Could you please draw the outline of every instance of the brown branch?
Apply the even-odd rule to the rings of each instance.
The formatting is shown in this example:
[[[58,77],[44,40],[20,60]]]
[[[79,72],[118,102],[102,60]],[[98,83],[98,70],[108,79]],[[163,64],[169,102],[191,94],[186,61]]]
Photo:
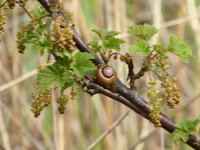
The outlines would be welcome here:
[[[137,113],[150,121],[151,121],[147,114],[148,114],[152,111],[147,107],[147,102],[146,102],[140,97],[136,98],[141,100],[141,104],[143,100],[143,103],[144,109],[140,109],[132,103],[121,96],[112,93],[102,88],[99,87],[101,86],[92,83],[87,87],[94,89],[98,91],[98,93],[102,94],[111,98],[125,105]],[[175,123],[166,116],[165,115],[161,113],[161,117],[160,122],[163,128],[169,132],[172,133],[175,129]],[[186,143],[195,149],[198,150],[200,150],[200,145],[198,145],[198,142],[196,137],[190,134],[188,142]],[[130,99],[131,101],[131,98]]]
[[[148,117],[147,117],[151,111],[148,106],[148,103],[137,94],[137,92],[128,88],[123,84],[122,84],[120,80],[119,79],[111,86],[103,86],[108,90],[105,90],[101,88],[99,92],[100,93],[108,96],[122,103],[141,115],[148,119]],[[83,41],[79,35],[72,26],[73,36],[73,38],[76,43],[76,46],[80,51],[85,52],[92,54],[92,52],[90,52],[89,48]],[[169,132],[172,133],[175,129],[175,123],[163,114],[161,114],[161,118],[160,120],[162,127],[163,128]],[[200,143],[199,145],[197,144],[198,142],[196,137],[190,134],[189,139],[187,142],[188,145],[197,150],[200,150]],[[51,12],[48,3],[44,0],[38,0],[48,12]],[[93,58],[93,60],[94,64],[98,65],[102,63],[102,62],[96,55],[94,60]]]
[[[128,75],[129,80],[130,78],[130,84],[129,82],[130,88],[135,90],[136,88],[135,83],[135,79],[134,66],[133,61],[131,58],[130,62],[127,63],[128,67],[128,72],[129,70]]]
[[[144,77],[145,72],[149,71],[148,70],[148,67],[147,66],[143,66],[136,75],[134,72],[134,64],[132,59],[127,63],[129,72],[128,73],[128,78],[130,79],[130,83],[129,84],[131,88],[132,89],[136,90],[135,81],[136,80],[142,77],[143,75]]]
[[[121,103],[125,105],[137,113],[143,116],[144,117],[149,119],[149,117],[144,114],[140,109],[130,102],[126,100],[126,99],[121,96],[117,94],[115,94],[109,91],[104,89],[100,86],[94,83],[90,83],[88,87],[89,89],[93,89],[97,92],[96,93],[102,94],[111,98],[116,101]]]
[[[148,67],[144,66],[144,68],[143,66],[137,74],[135,74],[134,78],[135,80],[140,78],[145,75],[143,74],[148,71]]]
[[[20,7],[24,8],[23,9],[30,18],[33,18],[32,14],[27,10],[27,8],[19,3],[18,3]]]
[[[37,0],[46,10],[47,11],[50,13],[52,13],[52,11],[50,9],[50,2],[49,4],[48,0]]]
[[[119,96],[103,89],[98,87],[100,86],[93,84],[89,86],[91,88],[98,89],[98,92],[111,98],[125,105],[137,113],[141,115],[150,121],[152,120],[148,117],[148,115],[151,111],[147,105],[148,103],[145,101],[140,97],[134,94],[130,94],[131,98],[126,98],[130,100],[129,102],[121,96]],[[160,113],[161,117],[160,122],[163,128],[169,132],[172,133],[175,129],[175,123],[162,113]],[[200,146],[196,137],[192,135],[190,135],[188,140],[187,143],[189,145],[193,148],[197,150],[200,150]],[[143,105],[143,109],[140,109],[132,103],[131,104],[132,99],[136,99],[139,100],[141,104],[139,105]]]

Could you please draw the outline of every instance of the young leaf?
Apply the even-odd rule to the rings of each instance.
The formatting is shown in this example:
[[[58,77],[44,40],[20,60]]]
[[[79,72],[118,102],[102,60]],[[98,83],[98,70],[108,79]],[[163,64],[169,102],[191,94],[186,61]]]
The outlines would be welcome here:
[[[105,30],[95,29],[91,30],[98,35],[100,39],[104,39],[102,38],[106,35],[107,31]]]
[[[143,56],[148,56],[150,54],[150,50],[147,46],[145,41],[143,40],[138,40],[134,43],[135,44],[131,46],[129,50],[131,52],[138,52],[142,53]]]
[[[176,130],[172,133],[172,134],[175,141],[175,142],[180,141],[182,140],[183,142],[187,142],[189,138],[189,133],[186,132],[178,129]]]
[[[157,33],[158,31],[154,26],[147,24],[142,24],[144,25],[140,25],[129,27],[128,33],[134,36],[136,36],[142,39],[147,41],[151,39],[153,35]]]
[[[186,141],[190,138],[187,136],[190,136],[188,135],[197,131],[196,127],[197,129],[197,124],[200,123],[200,116],[198,117],[196,118],[198,119],[193,120],[189,120],[185,119],[178,123],[176,123],[176,128],[172,134],[174,138],[175,141],[179,141],[181,140],[185,142],[188,142]]]
[[[66,83],[67,85],[71,85],[73,83],[71,79],[66,75],[68,75],[66,71],[67,70],[63,68],[65,67],[60,66],[60,64],[56,62],[54,64],[46,66],[46,67],[39,71],[37,79],[38,84],[39,88],[40,91],[44,90],[50,86],[50,85],[54,84],[59,88],[61,88],[66,87]]]
[[[97,47],[98,46],[98,42],[96,41],[92,41],[86,44],[93,47]]]
[[[196,125],[200,123],[200,114],[194,121],[195,126]]]
[[[34,28],[34,24],[33,24],[30,22],[29,24],[22,26],[22,31],[18,32],[18,41],[17,39],[18,48],[21,49],[21,48],[19,47],[24,47],[22,50],[26,49],[26,45],[27,47],[28,45],[27,50],[33,49],[31,50],[37,50],[42,54],[43,54],[45,50],[52,49],[52,43],[50,41],[50,34],[45,34],[44,36],[44,32],[48,27],[50,25],[46,24],[42,24],[41,22],[37,22],[37,26],[38,24],[39,26],[38,28]]]
[[[120,51],[121,48],[120,47],[121,44],[125,43],[125,41],[118,38],[113,38],[115,37],[111,38],[107,40],[103,40],[102,48],[105,50],[109,49],[113,49],[117,51]]]
[[[61,92],[62,92],[69,87],[70,87],[75,83],[73,81],[67,78],[68,79],[62,80],[64,81],[60,88],[61,88]]]
[[[31,14],[34,14],[32,15],[36,17],[39,18],[45,15],[45,12],[43,8],[41,7],[36,9],[31,10]]]
[[[120,33],[116,31],[111,31],[107,32],[103,39],[106,40],[107,40],[116,36],[117,35],[121,34]]]
[[[178,56],[179,56],[182,61],[186,63],[188,63],[189,59],[189,58],[187,57],[192,56],[192,51],[188,44],[187,44],[180,38],[176,36],[173,35],[169,37],[168,50],[172,53],[173,53]]]
[[[183,130],[189,133],[197,131],[196,130],[196,124],[195,126],[194,121],[185,119],[180,122],[176,124],[176,127],[180,129],[181,130]]]
[[[99,46],[97,41],[93,41],[86,44],[92,47],[89,49],[94,52],[99,52],[101,47]]]
[[[68,56],[64,56],[66,57],[62,57],[64,58],[62,59],[57,60],[57,62],[59,66],[59,68],[63,67],[63,69],[68,70],[70,69],[70,65],[72,62],[72,58],[71,60]]]
[[[59,50],[55,50],[55,54],[60,57],[63,58],[66,56],[66,50],[61,50],[63,51]],[[56,47],[55,49],[57,49]]]
[[[72,63],[71,62],[70,68],[73,69],[74,72],[77,76],[82,77],[84,76],[85,72],[92,70],[96,70],[96,67],[94,63],[92,63],[91,59],[95,58],[92,55],[85,52],[84,53],[80,52],[77,52],[74,57]]]
[[[48,49],[45,47],[41,47],[43,46],[36,44],[38,43],[27,43],[26,45],[25,43],[25,48],[26,46],[25,51],[38,50],[39,51],[41,56],[45,55],[44,54]]]
[[[93,29],[92,31],[96,33],[99,37],[101,40],[107,40],[114,37],[115,36],[121,33],[117,32],[118,31],[109,31],[97,29]]]

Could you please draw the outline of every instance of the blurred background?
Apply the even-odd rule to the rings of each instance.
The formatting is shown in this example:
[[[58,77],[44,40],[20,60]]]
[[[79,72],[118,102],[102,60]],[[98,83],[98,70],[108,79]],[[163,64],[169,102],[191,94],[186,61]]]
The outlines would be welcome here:
[[[92,98],[80,91],[77,100],[68,102],[66,111],[64,115],[59,115],[55,102],[41,113],[40,117],[35,119],[31,111],[31,93],[35,91],[36,72],[35,68],[40,64],[44,64],[45,58],[39,58],[39,55],[33,51],[27,52],[23,55],[18,53],[16,42],[16,34],[21,23],[28,20],[28,17],[18,5],[13,11],[9,10],[5,13],[9,19],[4,34],[0,35],[0,135],[0,150],[94,150],[190,150],[191,148],[181,142],[175,145],[171,135],[162,129],[159,128],[155,129],[153,125],[124,106],[106,97],[98,95],[93,96]],[[199,74],[200,58],[200,0],[99,0],[64,0],[65,9],[73,14],[76,28],[86,43],[97,37],[90,30],[96,28],[112,30],[116,30],[122,33],[121,36],[124,40],[130,41],[123,48],[122,54],[127,52],[128,46],[132,42],[126,33],[127,27],[144,23],[154,24],[160,31],[153,41],[158,41],[163,44],[166,44],[169,35],[174,34],[184,39],[192,48],[194,57],[191,58],[189,64],[185,64],[179,60],[177,56],[171,56],[169,62],[171,66],[171,72],[178,77],[178,83],[182,93],[181,103],[175,110],[171,110],[163,108],[163,112],[175,121],[179,121],[184,118],[193,119],[200,113],[200,78]],[[112,65],[117,66],[118,76],[126,85],[127,70],[126,66],[119,62],[114,61]],[[145,76],[142,80],[137,82],[139,92],[144,98],[145,86]],[[136,69],[140,68],[141,58],[137,53],[133,57]],[[27,4],[28,10],[39,6],[37,1],[30,0]],[[108,131],[112,131],[107,135]]]

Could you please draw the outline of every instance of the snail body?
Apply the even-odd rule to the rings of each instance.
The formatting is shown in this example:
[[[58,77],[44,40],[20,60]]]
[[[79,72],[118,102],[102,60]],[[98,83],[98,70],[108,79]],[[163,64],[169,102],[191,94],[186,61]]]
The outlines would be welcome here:
[[[116,71],[115,71],[113,67],[103,64],[104,65],[99,65],[96,72],[96,79],[99,84],[104,85],[110,85],[114,83],[116,81],[117,77]]]

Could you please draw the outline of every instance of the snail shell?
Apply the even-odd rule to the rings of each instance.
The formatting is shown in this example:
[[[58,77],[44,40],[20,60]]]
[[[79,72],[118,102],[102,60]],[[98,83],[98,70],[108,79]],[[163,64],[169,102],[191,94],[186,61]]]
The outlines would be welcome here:
[[[113,69],[113,67],[106,65],[99,65],[96,72],[96,78],[98,83],[102,85],[110,85],[114,83],[116,81],[117,77],[116,71]]]

